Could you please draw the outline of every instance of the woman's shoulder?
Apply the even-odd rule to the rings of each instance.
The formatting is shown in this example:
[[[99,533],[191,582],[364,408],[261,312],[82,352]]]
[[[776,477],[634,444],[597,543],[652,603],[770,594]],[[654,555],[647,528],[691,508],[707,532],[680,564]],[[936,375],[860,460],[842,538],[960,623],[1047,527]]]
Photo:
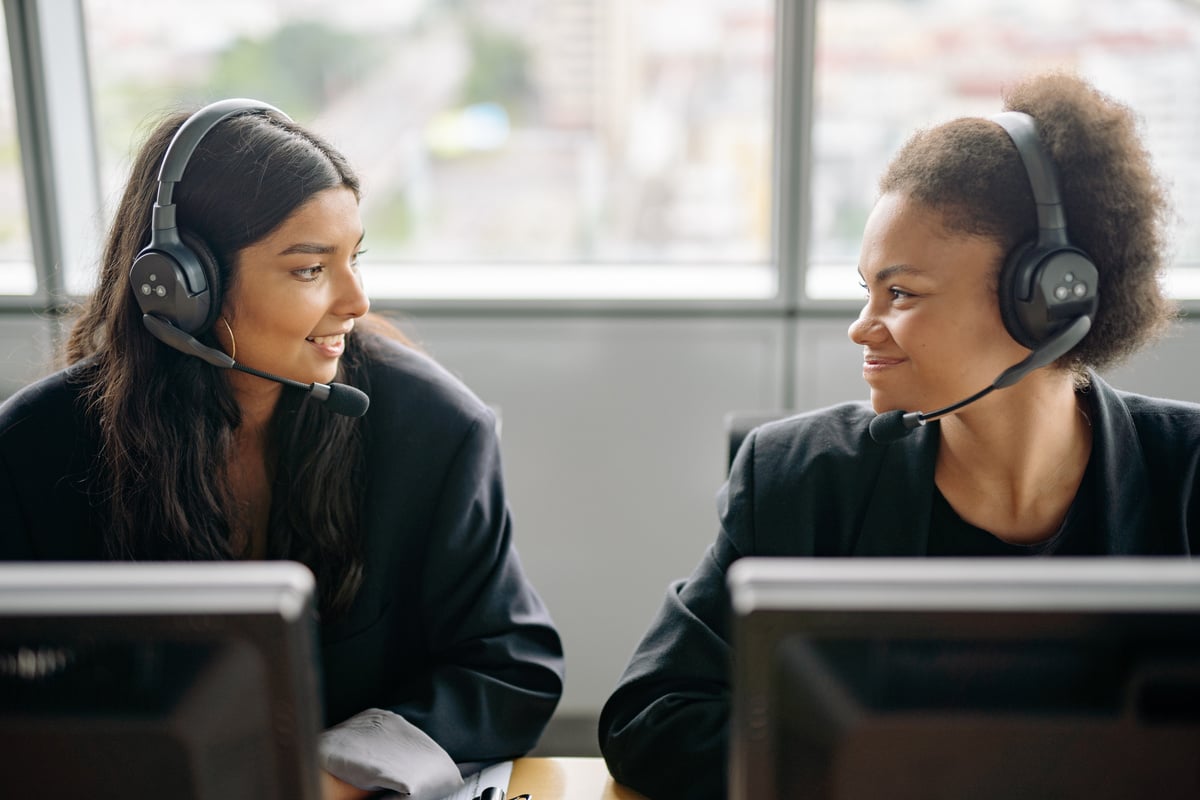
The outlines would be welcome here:
[[[428,355],[410,345],[384,337],[373,337],[370,345],[365,348],[370,400],[368,416],[406,422],[438,420],[445,422],[458,421],[465,425],[493,418],[493,412],[462,380]]]
[[[1158,397],[1121,390],[1113,390],[1113,395],[1127,410],[1136,427],[1141,431],[1156,434],[1182,443],[1186,441],[1194,443],[1200,440],[1200,403],[1174,399]]]
[[[1093,410],[1099,414],[1098,427],[1110,447],[1116,448],[1128,456],[1139,451],[1145,462],[1169,473],[1188,469],[1200,456],[1200,403],[1158,397],[1114,388],[1093,375],[1090,391],[1094,394]]]
[[[1145,394],[1116,387],[1094,372],[1088,374],[1088,385],[1083,391],[1094,396],[1102,411],[1112,411],[1119,407],[1124,409],[1136,424],[1163,425],[1185,430],[1190,428],[1200,430],[1200,403]]]
[[[861,402],[847,402],[819,409],[798,413],[765,423],[753,431],[756,450],[763,454],[786,454],[798,449],[835,455],[840,454],[857,457],[863,453],[864,447],[876,446],[869,434],[869,424],[876,414],[868,404]]]
[[[0,404],[0,436],[8,436],[14,431],[29,427],[41,427],[48,425],[65,428],[67,419],[80,414],[79,400],[85,384],[86,365],[74,365],[48,375],[21,388]]]
[[[869,437],[869,424],[876,414],[867,403],[844,403],[796,414],[760,425],[746,437],[750,445],[741,447],[734,465],[735,471],[749,468],[758,481],[790,486],[798,474],[819,475],[833,483],[852,479],[883,454],[887,447],[909,447],[909,443],[882,446]],[[908,439],[911,444],[922,438],[922,431]]]

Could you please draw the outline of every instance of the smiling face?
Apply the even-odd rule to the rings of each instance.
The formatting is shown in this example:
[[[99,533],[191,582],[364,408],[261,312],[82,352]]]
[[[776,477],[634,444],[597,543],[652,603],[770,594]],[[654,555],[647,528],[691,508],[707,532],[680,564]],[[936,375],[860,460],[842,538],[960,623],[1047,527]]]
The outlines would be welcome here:
[[[240,251],[236,256],[232,282],[225,295],[222,312],[236,338],[237,362],[305,383],[333,381],[345,344],[345,337],[369,308],[356,263],[363,234],[357,198],[350,189],[339,187],[320,191],[293,212],[269,235]],[[278,385],[242,373],[229,373],[235,389],[278,394]],[[226,352],[233,353],[234,345],[220,320],[213,329]]]
[[[956,402],[991,384],[1001,372],[1021,360],[1029,352],[1009,336],[1001,320],[996,293],[996,275],[1002,255],[999,245],[990,239],[945,230],[940,214],[897,193],[888,193],[879,199],[865,227],[859,270],[868,294],[867,302],[848,332],[850,339],[863,348],[863,375],[871,389],[871,401],[876,413],[897,409],[930,411]]]

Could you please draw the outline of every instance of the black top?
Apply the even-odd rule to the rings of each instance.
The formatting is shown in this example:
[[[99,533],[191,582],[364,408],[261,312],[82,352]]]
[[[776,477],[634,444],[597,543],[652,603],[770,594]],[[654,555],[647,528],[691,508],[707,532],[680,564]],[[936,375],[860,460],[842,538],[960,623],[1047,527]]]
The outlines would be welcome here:
[[[599,746],[615,779],[654,798],[718,798],[726,792],[731,656],[726,569],[742,556],[886,556],[971,555],[1003,544],[983,532],[968,530],[962,520],[948,519],[952,529],[940,529],[951,513],[947,505],[936,505],[934,475],[940,430],[936,421],[891,444],[876,444],[867,430],[874,413],[865,404],[845,404],[762,425],[747,437],[718,496],[720,533],[690,577],[670,585],[664,602],[600,714]],[[1088,396],[1094,441],[1084,490],[1049,553],[1086,552],[1101,555],[1189,555],[1200,550],[1200,405],[1161,400],[1115,391],[1094,374]]]
[[[1028,545],[1007,542],[986,531],[963,520],[936,487],[933,494],[928,549],[927,556],[975,557],[980,556],[1095,555],[1094,542],[1089,534],[1095,523],[1093,513],[1095,502],[1095,477],[1090,460],[1075,497],[1058,531],[1048,539]]]
[[[494,414],[464,386],[431,360],[399,344],[383,343],[372,356],[369,372],[371,407],[362,419],[367,469],[362,527],[365,546],[365,582],[346,616],[320,625],[325,720],[330,725],[372,707],[392,710],[426,733],[463,767],[522,755],[534,746],[561,696],[564,664],[560,639],[544,605],[524,574],[515,547],[503,483]],[[91,560],[103,558],[101,514],[88,499],[86,476],[98,449],[80,408],[79,386],[68,369],[25,388],[0,406],[0,560]]]

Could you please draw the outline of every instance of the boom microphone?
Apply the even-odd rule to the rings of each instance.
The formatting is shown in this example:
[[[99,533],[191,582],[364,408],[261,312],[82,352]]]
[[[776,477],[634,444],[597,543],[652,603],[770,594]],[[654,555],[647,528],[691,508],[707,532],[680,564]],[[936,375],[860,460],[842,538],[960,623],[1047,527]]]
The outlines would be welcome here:
[[[143,323],[154,337],[171,347],[188,355],[197,357],[214,366],[225,369],[233,369],[308,392],[317,400],[323,403],[331,412],[350,417],[362,417],[369,407],[369,397],[359,389],[340,383],[327,384],[316,382],[308,384],[272,374],[238,363],[222,351],[206,346],[190,335],[153,314],[143,314]]]
[[[899,440],[927,422],[955,412],[987,395],[996,389],[1005,388],[1016,383],[1031,372],[1055,361],[1081,341],[1091,327],[1091,317],[1084,314],[1049,338],[1022,361],[1001,373],[992,384],[963,400],[932,412],[908,412],[901,410],[888,411],[876,416],[869,424],[869,433],[874,442],[886,444]]]

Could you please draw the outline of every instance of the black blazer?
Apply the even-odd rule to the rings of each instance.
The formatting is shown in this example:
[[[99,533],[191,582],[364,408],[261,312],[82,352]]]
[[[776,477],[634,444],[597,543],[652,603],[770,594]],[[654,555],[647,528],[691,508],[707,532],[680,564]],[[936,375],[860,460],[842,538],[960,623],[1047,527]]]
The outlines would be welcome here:
[[[599,726],[600,746],[614,778],[654,798],[715,798],[725,796],[730,692],[728,670],[731,659],[725,574],[732,561],[744,556],[922,556],[927,554],[939,427],[935,422],[890,445],[874,443],[867,430],[874,413],[864,404],[846,404],[766,424],[752,432],[739,451],[728,480],[719,493],[720,534],[691,576],[670,586],[664,602],[603,709]],[[1200,551],[1200,405],[1159,400],[1116,391],[1093,374],[1090,392],[1093,445],[1089,469],[1096,478],[1094,527],[1083,547],[1093,555],[1189,555]]]
[[[494,416],[466,387],[430,359],[397,344],[385,343],[373,351],[369,375],[371,404],[362,422],[368,464],[363,520],[366,554],[364,584],[347,616],[320,626],[326,724],[333,724],[371,707],[391,709],[424,731],[463,767],[522,755],[534,746],[562,694],[564,663],[560,639],[544,605],[524,574],[517,554],[503,484]],[[96,456],[96,444],[85,423],[70,369],[21,390],[0,408],[0,560],[91,560],[103,558],[101,512],[88,501],[86,475]]]

